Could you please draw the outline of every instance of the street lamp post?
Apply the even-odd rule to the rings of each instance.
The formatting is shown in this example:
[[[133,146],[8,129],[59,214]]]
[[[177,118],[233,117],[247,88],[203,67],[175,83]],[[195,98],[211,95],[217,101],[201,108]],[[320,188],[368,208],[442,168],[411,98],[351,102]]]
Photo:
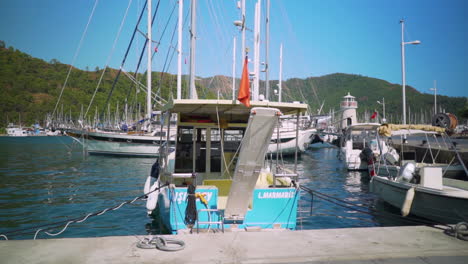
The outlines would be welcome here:
[[[437,98],[437,93],[436,80],[434,80],[434,88],[430,88],[429,90],[434,91],[434,115],[438,114],[437,113],[437,101],[436,96]]]
[[[412,45],[416,45],[421,43],[419,40],[407,42],[404,41],[404,19],[400,20],[401,28],[401,39],[402,37],[401,43],[401,47],[402,67],[402,84],[403,104],[403,124],[406,124],[406,90],[405,69],[405,45],[411,44]]]
[[[376,102],[379,104],[383,106],[383,116],[382,123],[385,123],[386,122],[385,107],[385,102],[384,98],[382,98],[382,102],[378,101]]]

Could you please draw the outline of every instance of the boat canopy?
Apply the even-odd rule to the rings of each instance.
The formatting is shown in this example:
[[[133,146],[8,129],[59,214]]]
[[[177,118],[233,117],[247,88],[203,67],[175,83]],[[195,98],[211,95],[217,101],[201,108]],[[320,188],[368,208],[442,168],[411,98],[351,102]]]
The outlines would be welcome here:
[[[375,131],[381,124],[379,123],[356,123],[358,124],[351,125],[346,128],[348,132],[352,130],[355,131],[370,130],[368,131],[373,130]]]
[[[185,116],[214,115],[219,114],[230,121],[237,120],[242,120],[247,121],[250,114],[251,109],[238,102],[239,101],[234,102],[231,100],[224,100],[208,99],[204,100],[196,99],[197,100],[189,99],[174,99],[176,100],[171,100],[165,105],[163,110],[181,114]],[[307,104],[299,103],[285,103],[262,101],[251,101],[251,107],[258,107],[275,108],[281,111],[283,115],[302,113],[307,111]]]
[[[412,125],[390,124],[382,124],[378,129],[380,135],[389,137],[393,135],[409,134],[430,133],[443,133],[445,132],[445,128],[437,127],[429,125]]]

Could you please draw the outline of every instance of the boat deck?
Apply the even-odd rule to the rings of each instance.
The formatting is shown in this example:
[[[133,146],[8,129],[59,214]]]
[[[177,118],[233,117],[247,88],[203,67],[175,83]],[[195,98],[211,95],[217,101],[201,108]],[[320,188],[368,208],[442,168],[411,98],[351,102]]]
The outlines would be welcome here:
[[[154,249],[138,249],[135,244],[144,236],[133,236],[55,239],[0,241],[0,254],[4,263],[422,263],[465,263],[468,258],[468,242],[446,235],[442,230],[423,226],[389,227],[333,229],[294,231],[236,232],[170,236],[185,241],[186,247],[180,252],[166,252]]]

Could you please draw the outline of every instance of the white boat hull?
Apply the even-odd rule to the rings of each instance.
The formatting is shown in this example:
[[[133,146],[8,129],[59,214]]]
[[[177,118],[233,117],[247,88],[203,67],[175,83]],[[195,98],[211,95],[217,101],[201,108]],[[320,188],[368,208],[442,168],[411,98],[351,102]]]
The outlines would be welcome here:
[[[161,138],[160,136],[140,135],[120,133],[94,132],[70,131],[66,133],[73,137],[86,147],[88,153],[94,155],[111,155],[130,156],[151,157],[155,157],[159,155],[159,147]],[[163,142],[166,138],[162,138]]]
[[[376,194],[383,200],[393,206],[401,209],[405,201],[406,195],[408,190],[413,187],[415,191],[414,198],[411,205],[410,214],[429,219],[440,223],[453,224],[458,223],[468,216],[468,191],[462,189],[445,186],[440,190],[430,188],[426,188],[419,185],[405,182],[395,182],[385,177],[375,176],[371,180],[370,187],[372,192]]]
[[[269,144],[267,153],[272,153],[273,154],[277,152],[281,153],[283,155],[294,155],[296,148],[296,131],[292,131],[288,132],[280,132],[280,142],[278,145],[276,142],[277,138],[274,131],[271,143]],[[305,130],[299,130],[299,135],[297,144],[298,148],[298,153],[301,153],[305,151],[309,145],[312,135],[317,131],[314,129],[309,129]]]

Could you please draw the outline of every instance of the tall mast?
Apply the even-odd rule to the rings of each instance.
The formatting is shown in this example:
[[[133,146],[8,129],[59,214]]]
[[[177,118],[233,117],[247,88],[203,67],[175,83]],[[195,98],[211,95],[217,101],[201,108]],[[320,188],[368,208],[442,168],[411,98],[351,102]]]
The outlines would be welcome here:
[[[261,7],[261,0],[258,0],[255,6],[255,13],[254,34],[254,75],[253,90],[252,95],[253,101],[258,101],[259,89],[259,75],[260,69],[259,71],[260,51],[260,29]]]
[[[192,99],[197,99],[196,89],[195,84],[195,60],[196,38],[196,0],[192,0],[191,5],[191,25],[190,34],[191,38],[190,47],[190,81],[189,98]]]
[[[178,55],[178,62],[177,83],[177,99],[181,99],[181,89],[182,63],[182,29],[183,17],[182,19],[183,13],[183,0],[179,0],[178,21],[178,49],[177,47]]]
[[[245,4],[245,0],[242,0],[241,12],[242,14],[242,37],[241,54],[241,61],[243,61],[246,55],[245,46],[245,31],[246,27],[245,25],[246,19],[245,15],[246,11]]]
[[[235,95],[235,86],[236,70],[235,72],[236,64],[236,37],[234,37],[233,42],[233,58],[232,75],[232,99],[233,101],[236,100]]]
[[[266,33],[265,60],[265,78],[266,100],[270,100],[270,93],[269,72],[269,47],[270,27],[270,0],[266,0]]]
[[[404,39],[404,20],[402,20],[400,21],[401,27],[401,47],[402,67],[402,92],[403,102],[402,106],[403,118],[403,124],[406,125],[406,97],[405,93],[406,89],[405,78],[405,53],[404,44],[405,46]]]
[[[151,63],[152,41],[152,28],[151,24],[152,20],[152,14],[151,16],[152,9],[151,0],[148,0],[147,9],[147,26],[148,30],[147,35],[148,40],[147,45],[147,115],[148,119],[151,119],[152,108],[151,101],[151,92],[152,94],[151,87],[152,78],[151,74],[152,72]],[[148,127],[148,132],[150,132],[151,128],[149,124]],[[150,125],[150,120],[149,123]]]
[[[282,69],[283,51],[283,45],[281,42],[280,47],[280,54],[279,61],[280,59],[279,66],[279,84],[278,82],[279,93],[278,102],[281,102],[282,96]]]

